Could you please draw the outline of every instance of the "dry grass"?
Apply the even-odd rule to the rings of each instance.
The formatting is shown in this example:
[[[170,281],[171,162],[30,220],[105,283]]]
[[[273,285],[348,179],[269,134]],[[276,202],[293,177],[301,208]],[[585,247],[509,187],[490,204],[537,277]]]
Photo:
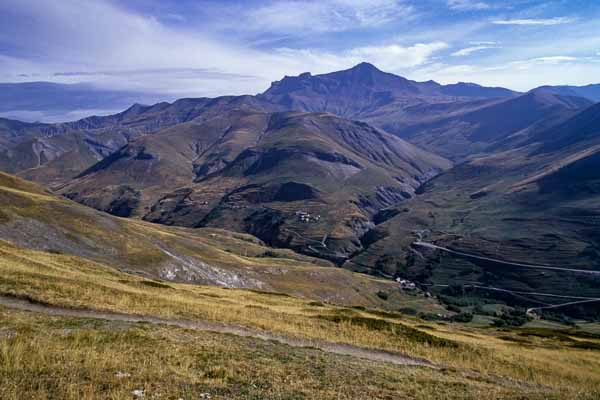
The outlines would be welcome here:
[[[459,372],[439,371],[424,368],[402,367],[337,356],[310,349],[297,349],[258,340],[160,327],[42,316],[0,310],[0,382],[0,398],[5,400],[36,399],[131,399],[133,390],[144,390],[146,398],[175,399],[199,399],[205,393],[216,399],[475,399],[560,398],[547,392],[479,378],[468,377]]]
[[[103,265],[72,256],[59,255],[20,249],[0,242],[0,292],[29,298],[56,305],[185,319],[201,319],[242,325],[290,336],[331,341],[405,353],[412,356],[424,358],[450,368],[448,374],[471,374],[472,370],[481,373],[478,379],[483,379],[498,385],[509,382],[520,392],[559,398],[597,398],[600,394],[600,351],[579,349],[551,338],[522,337],[513,332],[467,328],[457,325],[424,324],[418,320],[374,311],[345,308],[286,296],[250,291],[158,282],[122,273]],[[142,364],[156,362],[146,358],[149,347],[137,354]],[[465,390],[477,390],[477,383],[469,381]],[[269,391],[270,398],[295,398],[291,397],[278,397]],[[127,341],[127,337],[116,337],[115,341]],[[10,377],[11,384],[19,386],[19,382]],[[24,341],[20,346],[31,346],[35,344]],[[160,333],[170,330],[156,328]],[[35,359],[32,368],[38,368]],[[588,342],[600,343],[592,338]],[[21,353],[27,355],[31,349]]]

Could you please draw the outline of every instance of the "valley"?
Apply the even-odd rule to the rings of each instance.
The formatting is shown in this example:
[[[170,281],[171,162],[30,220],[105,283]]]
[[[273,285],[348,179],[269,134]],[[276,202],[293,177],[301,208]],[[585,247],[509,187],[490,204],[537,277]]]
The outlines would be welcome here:
[[[118,114],[53,124],[0,120],[0,264],[0,378],[13,384],[0,386],[0,398],[52,398],[59,392],[65,398],[119,398],[149,396],[169,398],[431,398],[445,392],[448,398],[594,399],[600,393],[597,358],[600,310],[600,163],[600,113],[593,89],[539,87],[527,93],[463,83],[452,85],[411,81],[362,63],[350,69],[321,75],[303,74],[276,81],[261,95],[185,99],[148,106],[137,104]],[[61,367],[46,374],[58,353]],[[75,363],[85,378],[69,375]]]
[[[598,178],[593,173],[599,137],[597,105],[593,106],[593,91],[543,87],[524,93],[469,84],[441,85],[434,82],[417,82],[384,72],[365,62],[348,70],[320,75],[304,74],[275,82],[262,95],[178,100],[149,106],[135,105],[122,113],[61,124],[27,124],[5,120],[2,137],[4,170],[46,185],[57,193],[82,204],[121,217],[163,225],[192,228],[196,232],[213,229],[248,233],[267,246],[289,249],[321,261],[316,262],[385,278],[405,279],[436,288],[453,283],[500,287],[506,290],[597,296],[598,236],[593,233]],[[167,257],[186,269],[197,270],[197,262],[161,244],[153,244],[158,260]],[[565,312],[577,317],[598,311],[592,303],[583,314],[565,308]],[[215,281],[203,272],[190,273],[191,279]],[[428,232],[427,247],[415,240],[422,230]],[[472,293],[488,302],[494,293]],[[533,264],[546,266],[546,270],[522,270]],[[523,303],[502,295],[496,301]],[[535,296],[525,306],[538,306]],[[174,276],[163,270],[158,276]]]

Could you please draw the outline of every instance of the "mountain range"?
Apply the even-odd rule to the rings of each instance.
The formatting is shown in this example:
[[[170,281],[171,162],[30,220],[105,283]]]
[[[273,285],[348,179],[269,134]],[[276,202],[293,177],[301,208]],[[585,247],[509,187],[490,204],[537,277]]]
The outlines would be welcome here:
[[[541,87],[525,93],[467,83],[441,85],[433,81],[417,82],[384,72],[365,62],[348,70],[319,75],[303,74],[274,82],[264,93],[254,96],[184,99],[147,106],[137,104],[116,115],[85,118],[74,122],[50,124],[0,120],[0,170],[40,183],[78,203],[118,216],[189,228],[222,229],[254,235],[269,246],[289,249],[348,269],[382,276],[407,278],[433,288],[455,283],[500,288],[513,291],[598,296],[596,273],[600,268],[599,203],[600,187],[600,127],[597,85],[582,87]],[[478,292],[476,296],[516,299],[498,292]],[[528,305],[542,301],[539,296],[531,295]],[[573,309],[572,315],[583,315],[590,310]]]

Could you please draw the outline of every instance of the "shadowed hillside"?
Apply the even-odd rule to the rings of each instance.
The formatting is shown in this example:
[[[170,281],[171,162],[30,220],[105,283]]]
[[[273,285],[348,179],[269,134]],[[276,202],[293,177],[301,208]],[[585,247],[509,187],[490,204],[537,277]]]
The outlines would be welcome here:
[[[541,292],[563,295],[598,297],[600,275],[567,271],[524,268],[503,264],[502,261],[581,270],[600,270],[600,237],[597,232],[600,213],[599,166],[600,132],[597,122],[597,106],[593,106],[557,127],[535,136],[535,142],[525,146],[470,160],[431,180],[420,189],[417,197],[402,205],[386,211],[394,217],[374,229],[379,240],[346,265],[360,271],[371,266],[388,274],[397,274],[433,284],[473,284],[529,292]],[[456,256],[443,251],[435,251],[415,245],[418,239],[460,252],[501,261],[491,262]],[[537,302],[556,302],[551,299],[527,295],[525,300],[510,295],[507,300],[532,306]],[[593,305],[569,311],[578,316],[596,312]],[[477,296],[499,296],[490,291],[480,290]]]
[[[338,261],[346,258],[361,247],[360,237],[378,210],[411,198],[418,185],[450,166],[448,161],[421,150],[393,136],[361,123],[347,121],[328,114],[292,113],[266,113],[236,108],[221,111],[212,118],[200,118],[135,140],[86,171],[62,189],[61,193],[84,204],[123,216],[137,216],[150,221],[191,227],[213,226],[251,233],[273,245],[290,248]]]
[[[394,283],[378,280],[332,267],[328,262],[296,254],[288,250],[269,249],[259,240],[251,236],[217,229],[188,229],[162,226],[141,221],[117,218],[51,194],[39,186],[0,172],[0,200],[3,206],[0,212],[0,240],[7,241],[21,248],[35,249],[99,262],[117,269],[149,278],[177,282],[211,284],[226,287],[256,289],[281,292],[337,303],[393,307],[403,297]],[[386,302],[375,294],[382,290],[390,293]]]

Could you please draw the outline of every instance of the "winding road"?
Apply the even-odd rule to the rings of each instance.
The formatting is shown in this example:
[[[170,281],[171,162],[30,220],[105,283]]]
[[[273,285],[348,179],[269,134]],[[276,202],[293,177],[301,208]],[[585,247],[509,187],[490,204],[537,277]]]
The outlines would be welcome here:
[[[577,301],[558,304],[552,305],[548,305],[540,307],[535,307],[529,308],[527,309],[527,313],[529,313],[535,310],[537,310],[554,309],[573,305],[589,303],[598,302],[600,302],[600,298],[596,298],[598,299],[581,300]]]
[[[540,265],[520,263],[501,260],[477,255],[462,252],[418,240],[420,241],[413,242],[413,246],[421,247],[443,251],[452,254],[469,258],[498,263],[506,265],[515,266],[533,269],[540,269],[560,271],[580,273],[596,275],[600,276],[600,271],[596,270],[586,270],[556,267],[545,265]]]

